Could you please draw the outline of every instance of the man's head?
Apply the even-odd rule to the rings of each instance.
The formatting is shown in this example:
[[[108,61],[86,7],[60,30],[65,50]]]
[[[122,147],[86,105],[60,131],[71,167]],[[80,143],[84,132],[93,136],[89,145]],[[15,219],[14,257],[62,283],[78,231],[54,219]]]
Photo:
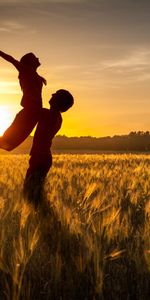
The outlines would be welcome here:
[[[35,69],[38,69],[36,68],[40,66],[40,64],[39,59],[32,53],[28,53],[26,54],[20,59],[20,63],[27,66],[31,67]]]
[[[52,109],[53,108],[54,108],[60,111],[60,112],[64,112],[68,110],[74,103],[74,99],[70,92],[66,90],[62,89],[59,90],[55,92],[57,93],[52,94],[52,96],[49,102]]]

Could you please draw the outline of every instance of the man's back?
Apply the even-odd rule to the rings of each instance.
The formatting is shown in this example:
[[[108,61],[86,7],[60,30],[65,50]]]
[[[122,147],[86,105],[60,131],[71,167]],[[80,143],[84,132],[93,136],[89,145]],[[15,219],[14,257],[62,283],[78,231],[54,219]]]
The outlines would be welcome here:
[[[53,108],[49,109],[43,108],[41,114],[34,136],[33,143],[30,153],[30,155],[41,154],[46,154],[50,153],[50,149],[52,142],[52,140],[55,135],[59,130],[61,127],[62,122],[62,118],[60,112],[57,110]]]

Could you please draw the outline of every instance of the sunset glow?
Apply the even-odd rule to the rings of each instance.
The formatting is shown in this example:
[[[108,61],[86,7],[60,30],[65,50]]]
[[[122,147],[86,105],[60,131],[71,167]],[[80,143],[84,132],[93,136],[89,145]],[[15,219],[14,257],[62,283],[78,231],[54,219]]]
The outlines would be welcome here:
[[[42,64],[37,70],[40,75],[47,79],[47,85],[43,89],[43,106],[48,108],[50,95],[58,89],[62,88],[67,89],[73,94],[75,101],[74,107],[63,115],[63,124],[60,133],[71,136],[112,136],[116,134],[127,134],[131,131],[143,131],[150,130],[150,41],[149,37],[150,25],[150,2],[146,0],[141,1],[127,0],[109,0],[105,1],[87,0],[34,0],[23,2],[19,0],[0,0],[0,26],[1,50],[11,55],[19,60],[26,52],[34,52]],[[18,106],[22,97],[18,79],[18,72],[12,65],[0,58],[0,105],[16,106],[15,114],[22,108]],[[4,104],[4,99],[7,94],[7,100]]]
[[[2,106],[0,106],[0,136],[2,136],[4,132],[9,126],[11,123],[12,116],[11,113],[8,109],[9,108],[6,108]]]

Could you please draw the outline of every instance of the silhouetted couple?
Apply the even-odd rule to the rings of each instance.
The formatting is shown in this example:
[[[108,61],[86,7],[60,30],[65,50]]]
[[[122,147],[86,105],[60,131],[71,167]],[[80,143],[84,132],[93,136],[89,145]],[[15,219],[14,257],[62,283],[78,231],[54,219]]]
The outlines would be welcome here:
[[[52,164],[52,156],[50,150],[53,138],[60,128],[62,123],[61,113],[66,111],[73,105],[74,101],[73,97],[68,91],[61,89],[54,93],[49,101],[50,105],[50,109],[42,108],[42,88],[44,83],[46,86],[46,80],[38,74],[36,70],[40,65],[39,59],[32,53],[25,54],[19,61],[1,51],[0,52],[0,56],[9,62],[12,63],[19,72],[19,76],[18,76],[23,95],[21,101],[21,105],[23,108],[16,116],[13,122],[0,139],[0,148],[10,151],[12,150],[22,143],[30,134],[37,123],[38,123],[33,140],[33,144],[30,153],[29,167],[27,171],[24,183],[24,192],[28,198],[37,197],[40,192],[45,178]]]

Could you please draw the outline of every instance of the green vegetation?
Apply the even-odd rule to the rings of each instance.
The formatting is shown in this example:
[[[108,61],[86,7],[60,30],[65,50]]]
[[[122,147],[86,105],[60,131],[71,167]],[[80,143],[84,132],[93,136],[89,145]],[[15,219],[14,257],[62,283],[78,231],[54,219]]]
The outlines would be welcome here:
[[[54,155],[53,166],[49,172],[42,201],[37,210],[23,197],[22,192],[23,181],[27,167],[29,157],[25,155],[0,156],[0,300],[114,300],[125,300],[129,299],[144,300],[149,300],[150,273],[150,155],[124,155]]]

